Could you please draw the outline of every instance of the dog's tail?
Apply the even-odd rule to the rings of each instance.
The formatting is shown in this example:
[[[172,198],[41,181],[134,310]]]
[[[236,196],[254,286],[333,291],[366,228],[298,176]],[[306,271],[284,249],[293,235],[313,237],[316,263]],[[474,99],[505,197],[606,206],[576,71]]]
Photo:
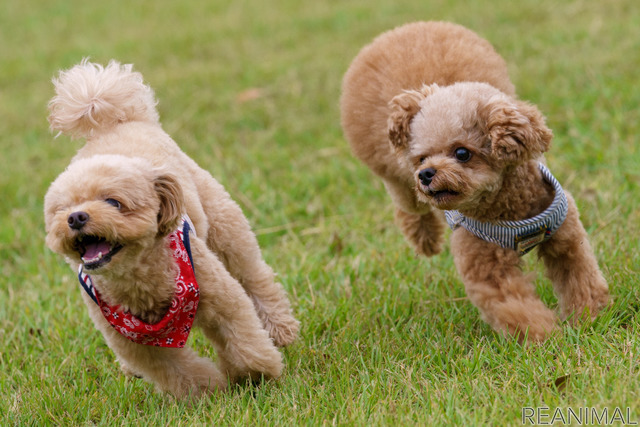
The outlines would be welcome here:
[[[155,107],[157,103],[152,89],[144,84],[142,74],[132,71],[132,64],[123,65],[113,60],[105,67],[99,64],[91,63],[85,58],[81,63],[66,71],[61,71],[57,79],[53,78],[56,94],[49,103],[50,114],[48,118],[52,130],[69,135],[73,138],[82,137],[86,138],[97,132],[104,131],[120,123],[135,121],[159,122],[159,117]]]

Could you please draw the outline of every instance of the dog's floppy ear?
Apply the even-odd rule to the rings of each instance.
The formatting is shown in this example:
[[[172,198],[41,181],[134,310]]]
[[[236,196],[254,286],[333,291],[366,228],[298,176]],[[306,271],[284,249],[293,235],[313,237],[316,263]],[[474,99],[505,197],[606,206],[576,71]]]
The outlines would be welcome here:
[[[509,99],[503,96],[493,96],[481,110],[481,114],[484,118],[488,135],[491,141],[491,147],[492,155],[496,158],[509,163],[517,163],[538,157],[549,149],[552,141],[552,132],[545,124],[545,119],[536,107],[523,101]]]
[[[178,225],[184,211],[184,198],[183,191],[176,177],[170,174],[161,172],[154,178],[154,187],[160,199],[160,205],[157,222],[159,235],[166,236],[175,230]]]
[[[420,109],[419,103],[431,93],[439,87],[435,84],[430,85],[423,85],[420,90],[406,90],[401,94],[396,96],[388,103],[391,110],[388,120],[388,135],[391,145],[396,149],[402,149],[406,147],[409,139],[411,120]]]

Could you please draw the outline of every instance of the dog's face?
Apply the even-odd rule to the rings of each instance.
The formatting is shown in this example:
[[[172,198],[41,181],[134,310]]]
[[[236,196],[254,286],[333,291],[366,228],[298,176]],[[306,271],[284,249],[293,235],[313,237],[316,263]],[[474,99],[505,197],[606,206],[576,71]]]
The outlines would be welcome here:
[[[418,91],[408,91],[394,98],[390,104],[392,112],[389,119],[389,140],[408,167],[412,167],[418,199],[440,209],[468,209],[476,206],[492,194],[500,191],[505,170],[518,164],[538,157],[549,148],[552,136],[551,131],[545,126],[543,117],[534,106],[513,99],[487,84],[465,82],[445,87],[425,86]]]
[[[99,155],[74,162],[52,183],[45,197],[45,224],[47,233],[46,242],[52,250],[65,256],[69,261],[83,265],[84,269],[96,274],[121,273],[128,269],[139,253],[159,243],[162,238],[174,230],[180,220],[183,203],[182,191],[176,179],[161,169],[155,168],[146,160],[115,155]]]

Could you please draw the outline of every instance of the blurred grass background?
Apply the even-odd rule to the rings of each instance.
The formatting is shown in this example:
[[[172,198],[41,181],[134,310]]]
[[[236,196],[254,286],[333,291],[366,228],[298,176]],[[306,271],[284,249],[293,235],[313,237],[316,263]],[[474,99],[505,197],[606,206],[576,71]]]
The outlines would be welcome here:
[[[635,0],[557,2],[552,0],[492,1],[329,0],[318,2],[283,0],[101,2],[23,0],[0,4],[0,294],[0,424],[155,424],[356,425],[373,424],[521,424],[522,407],[629,407],[638,422],[640,373],[638,369],[640,190],[639,121],[640,10]],[[111,352],[86,315],[72,271],[45,248],[41,201],[50,182],[62,171],[82,142],[53,137],[48,131],[46,104],[53,94],[50,78],[86,57],[104,63],[113,58],[133,65],[156,91],[163,126],[190,156],[219,180],[243,208],[258,235],[265,256],[288,291],[304,330],[298,342],[285,350],[287,369],[279,381],[244,387],[190,406],[155,393],[149,384],[122,376]],[[392,223],[393,213],[382,184],[352,157],[340,130],[338,104],[342,75],[360,48],[380,32],[414,20],[449,20],[467,26],[489,40],[505,58],[520,97],[537,104],[556,136],[547,160],[554,174],[575,197],[613,295],[613,306],[593,324],[572,329],[538,347],[522,347],[493,333],[466,298],[448,251],[432,259],[416,258]],[[539,290],[546,303],[556,304],[550,285],[539,273]],[[201,353],[215,356],[200,334],[191,339]],[[526,268],[542,270],[531,255]]]

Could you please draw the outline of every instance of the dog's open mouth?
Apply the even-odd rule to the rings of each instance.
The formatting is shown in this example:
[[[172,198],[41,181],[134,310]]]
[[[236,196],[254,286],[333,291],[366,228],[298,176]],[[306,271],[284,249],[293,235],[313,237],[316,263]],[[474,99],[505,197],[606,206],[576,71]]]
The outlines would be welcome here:
[[[122,245],[116,243],[112,243],[101,237],[88,235],[84,235],[79,237],[76,242],[76,248],[81,257],[85,269],[92,270],[97,269],[109,263],[114,255],[120,251],[123,247]]]
[[[439,190],[437,191],[429,190],[429,194],[435,201],[439,202],[448,200],[455,197],[459,195],[461,193],[454,191],[444,189],[446,190]]]

